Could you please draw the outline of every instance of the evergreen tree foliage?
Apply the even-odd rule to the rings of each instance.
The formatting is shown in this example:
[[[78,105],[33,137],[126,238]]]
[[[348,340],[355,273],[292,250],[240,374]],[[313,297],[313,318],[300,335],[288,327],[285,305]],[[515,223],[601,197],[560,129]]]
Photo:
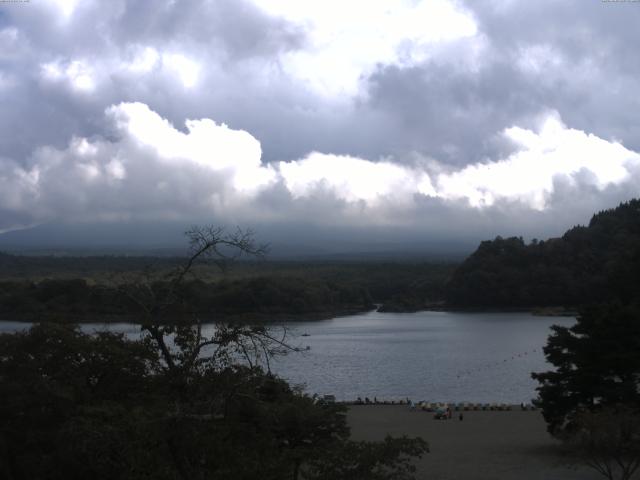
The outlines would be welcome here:
[[[626,405],[632,408],[640,408],[640,309],[634,305],[606,304],[585,308],[579,316],[575,325],[571,327],[554,326],[544,351],[548,362],[556,368],[551,371],[533,374],[533,378],[540,382],[538,402],[551,433],[560,436],[570,432],[576,427],[576,419],[585,412],[596,412],[604,408]]]
[[[447,302],[451,305],[465,307],[497,307],[520,308],[550,306],[564,306],[573,307],[618,299],[624,303],[640,298],[640,199],[634,199],[615,208],[601,212],[593,216],[588,226],[578,226],[569,230],[560,238],[553,238],[546,241],[532,241],[527,245],[521,237],[504,238],[498,237],[492,241],[483,241],[475,252],[461,264],[452,276],[446,287]]]

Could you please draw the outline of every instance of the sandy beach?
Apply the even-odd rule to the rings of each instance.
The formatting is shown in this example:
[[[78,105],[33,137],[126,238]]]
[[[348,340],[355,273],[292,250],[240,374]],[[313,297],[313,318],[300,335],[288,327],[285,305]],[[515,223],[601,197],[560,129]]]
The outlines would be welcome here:
[[[505,479],[534,480],[595,480],[601,477],[594,471],[586,467],[573,465],[570,458],[564,454],[558,442],[549,436],[545,429],[545,423],[539,411],[465,411],[463,421],[459,421],[457,411],[451,420],[434,420],[432,413],[415,410],[410,410],[408,406],[390,405],[364,405],[349,407],[348,420],[352,430],[352,438],[359,440],[380,440],[388,434],[395,436],[420,436],[429,442],[430,452],[417,462],[417,479],[444,480],[472,479],[479,480],[501,480]]]

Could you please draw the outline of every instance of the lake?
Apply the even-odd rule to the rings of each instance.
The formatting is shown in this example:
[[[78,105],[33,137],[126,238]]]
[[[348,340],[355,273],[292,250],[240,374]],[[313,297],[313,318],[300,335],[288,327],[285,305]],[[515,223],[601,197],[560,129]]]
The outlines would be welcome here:
[[[357,396],[390,400],[408,397],[414,400],[526,403],[535,397],[537,383],[530,378],[530,372],[548,370],[542,351],[552,324],[569,326],[576,322],[573,318],[536,316],[526,313],[468,313],[446,312],[389,313],[371,312],[312,322],[291,322],[287,324],[291,342],[304,350],[272,361],[272,369],[295,384],[304,384],[310,393],[334,394],[338,400],[355,400]],[[124,331],[131,337],[139,336],[139,327],[129,324],[112,324],[105,327],[110,330]],[[15,322],[0,322],[0,331],[12,331],[29,326]],[[106,326],[85,323],[82,330],[89,331]]]

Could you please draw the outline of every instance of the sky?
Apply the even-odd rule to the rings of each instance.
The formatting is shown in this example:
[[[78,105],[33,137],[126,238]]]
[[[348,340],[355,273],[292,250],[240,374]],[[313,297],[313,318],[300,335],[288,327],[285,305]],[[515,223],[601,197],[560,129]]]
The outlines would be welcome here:
[[[32,0],[0,3],[0,233],[42,236],[42,226],[58,226],[99,242],[106,230],[131,241],[150,225],[180,226],[201,223],[254,228],[261,235],[297,243],[376,245],[470,243],[497,236],[556,237],[575,224],[586,224],[593,213],[637,196],[640,179],[640,59],[640,2],[585,0],[192,0]]]

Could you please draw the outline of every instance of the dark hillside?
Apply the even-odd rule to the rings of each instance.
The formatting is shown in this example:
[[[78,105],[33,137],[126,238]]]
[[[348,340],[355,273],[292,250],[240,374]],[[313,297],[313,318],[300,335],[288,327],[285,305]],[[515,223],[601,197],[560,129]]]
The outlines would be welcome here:
[[[587,227],[577,226],[567,231],[562,237],[541,241],[534,240],[528,244],[518,237],[504,238],[498,237],[492,241],[483,241],[475,252],[457,268],[447,286],[447,301],[449,305],[461,307],[509,307],[520,308],[554,306],[575,306],[612,299],[617,299],[626,303],[640,297],[640,200],[634,199],[615,208],[594,214]]]

